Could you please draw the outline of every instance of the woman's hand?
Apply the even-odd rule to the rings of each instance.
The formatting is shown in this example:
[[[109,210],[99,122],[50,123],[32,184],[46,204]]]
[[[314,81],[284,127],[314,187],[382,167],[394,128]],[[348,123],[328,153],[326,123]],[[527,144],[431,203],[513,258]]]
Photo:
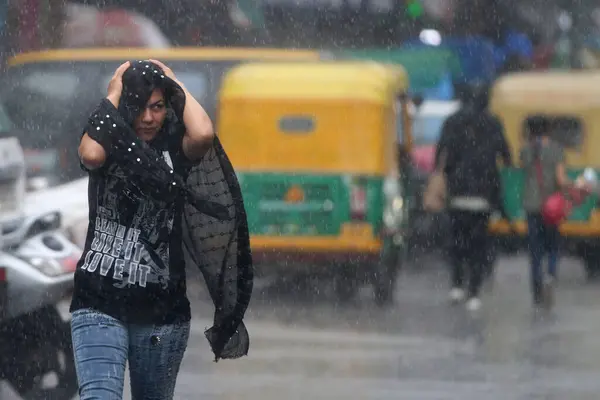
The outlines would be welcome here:
[[[109,83],[108,88],[108,93],[107,98],[117,109],[118,107],[123,88],[123,84],[122,79],[124,72],[128,69],[130,65],[129,60],[118,67],[115,72]]]
[[[177,81],[175,75],[172,70],[163,63],[157,60],[151,59],[147,60],[153,63],[162,69],[165,75],[166,76],[175,81]]]
[[[163,63],[161,61],[153,59],[149,59],[148,61],[149,61],[156,65],[162,69],[164,73],[164,75],[171,79],[179,85],[184,91],[187,98],[188,94],[187,91],[183,83],[177,79],[177,78],[172,70]]]
[[[587,181],[583,175],[580,175],[575,181],[574,185],[575,189],[579,190],[587,195],[590,194],[594,191],[595,187],[594,183],[592,182]]]
[[[189,160],[194,161],[200,160],[212,145],[214,140],[214,134],[212,122],[204,109],[200,104],[190,93],[181,82],[177,80],[172,70],[164,64],[158,60],[150,59],[149,61],[162,69],[165,75],[171,79],[179,85],[185,94],[185,104],[183,112],[183,120],[186,130],[182,144],[184,153]]]

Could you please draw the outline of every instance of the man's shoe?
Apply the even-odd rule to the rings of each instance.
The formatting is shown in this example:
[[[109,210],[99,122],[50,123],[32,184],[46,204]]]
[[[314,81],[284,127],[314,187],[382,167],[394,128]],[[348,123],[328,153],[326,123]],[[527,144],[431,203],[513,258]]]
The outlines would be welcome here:
[[[481,308],[482,304],[480,299],[476,297],[472,297],[467,301],[466,306],[467,310],[471,312],[475,312],[479,310]]]
[[[455,304],[460,302],[464,300],[465,296],[465,292],[463,289],[459,288],[452,288],[449,295],[450,301]]]
[[[542,305],[547,309],[551,309],[554,305],[555,298],[554,293],[554,279],[551,277],[545,277],[542,287]]]

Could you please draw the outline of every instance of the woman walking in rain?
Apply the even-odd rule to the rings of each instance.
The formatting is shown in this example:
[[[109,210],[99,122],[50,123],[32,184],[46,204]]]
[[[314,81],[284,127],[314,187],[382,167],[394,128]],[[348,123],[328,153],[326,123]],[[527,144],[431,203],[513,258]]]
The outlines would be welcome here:
[[[125,369],[129,361],[132,398],[140,400],[164,400],[173,398],[176,379],[189,337],[191,313],[186,293],[185,264],[194,264],[201,269],[216,308],[213,326],[205,332],[217,361],[221,358],[237,358],[247,354],[249,343],[248,334],[242,321],[251,296],[253,275],[246,216],[239,186],[232,167],[213,130],[212,123],[202,107],[177,79],[172,71],[158,60],[126,62],[118,68],[109,84],[108,93],[90,117],[81,139],[79,151],[82,166],[89,174],[89,224],[85,247],[75,275],[75,288],[71,306],[73,344],[81,399],[122,399]]]
[[[550,138],[550,124],[547,118],[540,116],[528,118],[527,127],[530,141],[521,149],[520,160],[525,173],[525,181],[523,195],[523,206],[527,215],[528,237],[528,243],[531,267],[530,272],[530,281],[534,306],[543,305],[550,306],[553,301],[553,287],[557,274],[557,270],[560,234],[557,226],[545,223],[542,212],[545,201],[553,194],[567,188],[570,184],[566,172],[564,161],[564,149],[560,144]],[[543,261],[547,256],[547,272],[542,266]]]

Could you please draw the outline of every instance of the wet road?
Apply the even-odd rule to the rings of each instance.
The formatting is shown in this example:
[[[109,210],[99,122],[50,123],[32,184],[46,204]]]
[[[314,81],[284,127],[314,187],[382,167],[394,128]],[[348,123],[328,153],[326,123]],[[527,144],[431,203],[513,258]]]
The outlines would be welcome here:
[[[487,285],[482,296],[483,307],[478,314],[470,314],[462,307],[451,307],[447,301],[447,273],[442,263],[434,258],[421,260],[404,271],[398,285],[396,305],[384,311],[373,305],[368,287],[349,305],[337,305],[326,285],[310,282],[302,289],[296,284],[257,291],[247,318],[251,339],[250,355],[244,359],[214,363],[202,330],[208,325],[209,309],[203,299],[194,299],[195,322],[176,391],[176,399],[207,399],[224,400],[243,398],[247,400],[296,399],[437,399],[513,399],[517,400],[546,399],[594,400],[600,398],[600,284],[585,283],[581,264],[572,260],[562,260],[555,309],[551,312],[534,312],[530,305],[525,257],[502,258],[498,265],[493,285]]]

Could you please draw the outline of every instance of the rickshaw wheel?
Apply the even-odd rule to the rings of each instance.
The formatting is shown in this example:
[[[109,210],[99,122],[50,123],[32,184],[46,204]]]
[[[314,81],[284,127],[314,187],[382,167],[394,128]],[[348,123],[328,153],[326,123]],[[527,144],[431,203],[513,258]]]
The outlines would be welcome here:
[[[379,264],[374,276],[373,283],[374,298],[375,302],[378,306],[384,306],[393,304],[394,298],[394,294],[399,268],[400,259],[399,254],[395,254],[395,256],[384,257]]]
[[[393,304],[393,295],[395,283],[390,283],[386,284],[382,284],[375,286],[374,291],[374,296],[375,302],[378,306],[382,307],[384,306]]]
[[[349,273],[342,272],[335,276],[333,283],[333,287],[335,294],[337,300],[343,303],[347,303],[353,299],[357,293],[359,289],[359,285],[358,278]]]
[[[599,257],[596,256],[592,257],[588,256],[583,259],[584,263],[586,272],[586,277],[588,281],[596,281],[600,279],[600,262]]]
[[[595,281],[600,279],[600,252],[594,249],[589,245],[583,247],[581,256],[583,261],[586,273],[586,277],[588,281]]]

